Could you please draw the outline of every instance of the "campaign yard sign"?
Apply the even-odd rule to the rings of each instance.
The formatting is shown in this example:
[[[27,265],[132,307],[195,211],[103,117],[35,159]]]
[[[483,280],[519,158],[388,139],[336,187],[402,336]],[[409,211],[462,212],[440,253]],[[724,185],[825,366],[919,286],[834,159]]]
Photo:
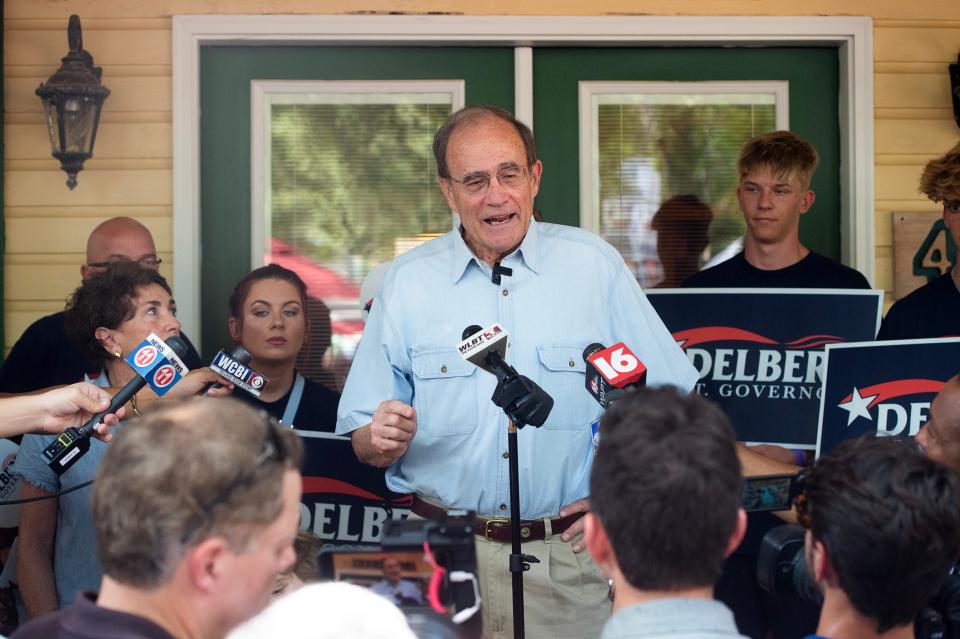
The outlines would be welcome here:
[[[945,382],[960,371],[960,338],[931,339],[835,344],[826,346],[824,389],[821,403],[816,456],[830,451],[842,441],[868,434],[899,437],[913,437],[927,420],[930,404]]]
[[[401,519],[409,516],[412,497],[392,492],[386,487],[383,470],[362,463],[356,457],[349,437],[326,432],[295,430],[304,444],[304,459],[302,467],[303,484],[300,529],[312,532],[325,543],[354,545],[379,543],[385,522],[390,519]]]
[[[800,449],[815,449],[825,345],[873,339],[879,326],[883,292],[870,290],[806,289],[709,288],[705,289],[669,289],[646,291],[648,299],[701,376],[695,390],[718,404],[732,421],[739,440],[754,443],[772,443]]]

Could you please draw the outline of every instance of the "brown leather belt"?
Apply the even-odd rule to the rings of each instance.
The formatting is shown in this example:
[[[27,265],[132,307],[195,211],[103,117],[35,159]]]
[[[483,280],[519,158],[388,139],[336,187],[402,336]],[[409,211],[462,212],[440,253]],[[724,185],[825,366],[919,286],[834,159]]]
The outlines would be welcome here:
[[[511,543],[511,527],[509,518],[488,518],[476,517],[473,527],[474,534],[490,540],[505,543]],[[411,508],[414,513],[426,519],[433,520],[438,520],[444,517],[446,513],[445,509],[428,502],[414,495]],[[525,542],[543,540],[545,536],[545,525],[543,520],[520,520],[521,541]],[[582,511],[565,516],[551,519],[551,533],[558,536],[584,515]]]

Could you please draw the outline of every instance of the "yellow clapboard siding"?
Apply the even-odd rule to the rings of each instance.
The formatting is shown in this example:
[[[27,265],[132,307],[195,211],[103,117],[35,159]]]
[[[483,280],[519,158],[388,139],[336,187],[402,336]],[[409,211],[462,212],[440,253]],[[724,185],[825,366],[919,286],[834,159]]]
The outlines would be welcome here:
[[[878,155],[885,154],[910,154],[915,153],[927,155],[931,158],[948,150],[960,136],[960,131],[953,120],[925,120],[913,122],[905,127],[901,121],[880,119],[875,122],[875,151]]]
[[[145,170],[172,169],[172,160],[168,158],[145,159],[141,158],[117,159],[104,159],[96,157],[85,162],[84,166],[85,170],[121,170],[125,171],[134,170]],[[25,172],[34,171],[46,171],[53,167],[59,167],[59,163],[54,159],[31,159],[19,160],[13,159],[7,160],[5,168],[8,172],[19,171]]]
[[[949,78],[945,70],[943,74],[875,74],[875,106],[881,108],[902,107],[906,108],[917,107],[923,108],[948,106],[951,100]]]
[[[92,29],[84,14],[80,14],[84,48],[90,52],[98,66],[107,67],[114,65],[171,65],[171,32],[169,28],[165,30],[147,30],[141,29],[130,31],[112,29],[108,30]],[[51,66],[50,74],[55,69],[58,61],[68,50],[65,18],[62,30],[6,29],[4,36],[5,49],[16,53],[16,58],[6,58],[9,65],[42,65]]]
[[[71,0],[68,11],[77,13],[98,28],[117,22],[138,24],[144,19],[161,18],[178,14],[249,14],[268,13],[384,14],[407,13],[417,14],[438,13],[504,15],[831,15],[871,15],[876,19],[894,20],[917,19],[923,20],[944,19],[960,20],[960,7],[948,0],[918,0],[914,2],[899,0],[809,0],[801,5],[792,0],[673,0],[668,3],[656,0],[603,0],[589,4],[579,0],[532,0],[522,3],[511,0],[488,0],[482,3],[447,0],[333,0],[318,3],[314,0],[203,0],[128,0],[122,3],[123,12],[116,11],[116,3],[99,0]],[[61,0],[21,0],[7,3],[4,19],[41,21],[64,20],[67,12]]]
[[[890,297],[890,293],[893,289],[893,260],[892,253],[884,255],[876,255],[876,268],[873,282],[872,283],[873,287],[877,289],[883,289],[886,293],[885,298]]]
[[[78,185],[72,192],[65,186],[66,174],[59,170],[41,171],[13,171],[5,173],[5,205],[14,206],[39,205],[44,206],[63,206],[104,204],[111,205],[170,205],[172,197],[172,172],[168,170],[108,170],[100,171],[93,168],[78,173]]]
[[[68,207],[48,206],[22,206],[5,208],[5,219],[24,218],[88,218],[92,219],[113,217],[122,215],[132,217],[143,221],[143,218],[165,218],[169,224],[172,215],[171,208],[167,206],[141,206],[137,205],[117,206],[95,205],[97,206],[72,206]]]
[[[122,77],[146,77],[150,76],[171,78],[172,72],[172,65],[109,65],[111,78]],[[6,78],[26,78],[47,77],[55,71],[57,65],[16,65],[6,67],[5,74]]]
[[[909,200],[915,197],[922,200],[923,196],[918,194],[917,188],[922,167],[889,165],[878,165],[875,172],[876,192],[877,200],[891,199],[896,200]]]
[[[891,216],[892,212],[888,210],[877,209],[874,216],[875,224],[875,243],[876,247],[884,246],[888,246],[892,244],[892,220]]]
[[[78,286],[80,278],[79,269],[81,260],[76,260],[72,264],[22,263],[7,263],[5,267],[4,280],[5,280],[4,293],[5,298],[19,300],[41,300],[50,301],[63,300]]]
[[[874,58],[876,62],[934,62],[955,63],[957,54],[957,44],[960,40],[960,27],[944,28],[926,28],[884,27],[880,26],[874,30]]]
[[[111,94],[104,103],[103,112],[145,111],[170,110],[172,106],[170,85],[172,80],[168,77],[110,77],[108,66],[103,73],[103,83],[111,90]],[[49,76],[37,76],[35,77],[22,77],[6,78],[4,85],[5,92],[4,101],[6,110],[15,113],[36,113],[42,117],[42,108],[40,100],[35,93],[36,88]]]
[[[89,218],[64,218],[60,219],[40,218],[12,218],[7,220],[6,225],[7,250],[8,256],[18,255],[33,256],[68,253],[77,255],[77,265],[85,252],[87,238],[92,229],[110,216],[100,216]],[[172,226],[167,219],[160,218],[141,218],[141,221],[150,231],[158,251],[169,253],[172,248]]]

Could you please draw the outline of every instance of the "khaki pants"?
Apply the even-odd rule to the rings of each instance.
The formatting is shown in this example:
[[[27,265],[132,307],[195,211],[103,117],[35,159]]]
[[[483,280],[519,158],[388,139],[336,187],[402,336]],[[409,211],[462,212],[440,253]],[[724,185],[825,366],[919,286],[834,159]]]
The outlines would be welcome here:
[[[547,519],[547,535],[544,540],[522,543],[522,552],[537,557],[540,562],[531,564],[530,570],[523,573],[525,635],[530,639],[593,639],[600,636],[604,624],[610,614],[607,583],[586,550],[574,554],[570,542],[564,542],[559,535],[551,536]],[[483,636],[487,639],[504,639],[513,637],[512,577],[508,565],[512,545],[475,537],[479,578],[482,598]]]

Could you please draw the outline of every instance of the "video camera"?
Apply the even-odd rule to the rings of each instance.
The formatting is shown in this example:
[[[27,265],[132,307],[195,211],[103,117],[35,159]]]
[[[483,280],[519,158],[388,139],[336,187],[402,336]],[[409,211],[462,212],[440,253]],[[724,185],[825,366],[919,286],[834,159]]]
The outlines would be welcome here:
[[[785,524],[769,531],[764,537],[759,551],[757,569],[757,580],[761,588],[779,597],[795,596],[818,605],[822,605],[822,594],[814,585],[807,570],[804,554],[805,529],[795,525]],[[960,575],[955,567],[951,574],[947,576],[939,591],[921,612],[913,622],[916,639],[960,639]]]
[[[321,580],[343,581],[370,588],[389,599],[400,607],[417,636],[439,639],[480,637],[482,629],[479,584],[476,574],[476,555],[472,526],[473,514],[465,511],[449,511],[442,521],[415,519],[385,521],[381,543],[377,546],[330,546],[322,548],[318,554],[317,561]],[[392,557],[400,564],[403,586],[389,592],[384,574],[384,561]]]

